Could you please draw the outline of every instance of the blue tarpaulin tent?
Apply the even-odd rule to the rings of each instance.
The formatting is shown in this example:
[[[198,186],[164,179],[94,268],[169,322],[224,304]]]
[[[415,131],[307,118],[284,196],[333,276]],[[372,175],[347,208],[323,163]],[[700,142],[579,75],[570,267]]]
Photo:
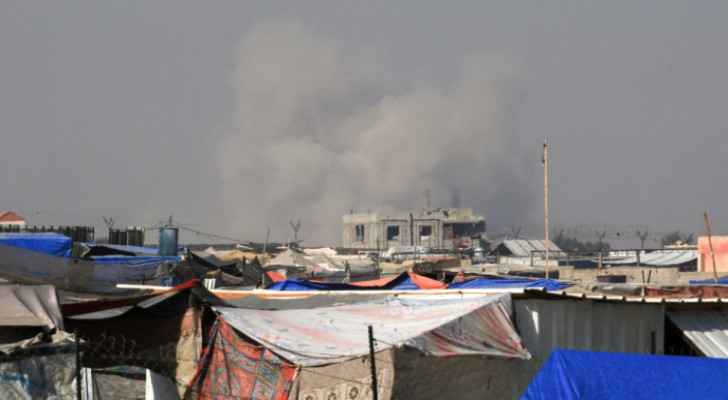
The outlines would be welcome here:
[[[552,279],[529,279],[525,278],[505,279],[473,278],[462,282],[451,283],[449,286],[450,289],[492,289],[515,288],[531,288],[551,290],[562,290],[572,285]]]
[[[10,233],[6,234],[0,234],[0,245],[3,245],[20,248],[49,255],[61,257],[70,257],[72,248],[72,241],[69,237],[55,233]]]
[[[543,400],[548,399],[577,400],[600,400],[621,399],[646,400],[724,399],[728,399],[725,382],[728,375],[728,360],[711,358],[596,352],[557,349],[553,351],[543,367],[529,385],[521,400]]]

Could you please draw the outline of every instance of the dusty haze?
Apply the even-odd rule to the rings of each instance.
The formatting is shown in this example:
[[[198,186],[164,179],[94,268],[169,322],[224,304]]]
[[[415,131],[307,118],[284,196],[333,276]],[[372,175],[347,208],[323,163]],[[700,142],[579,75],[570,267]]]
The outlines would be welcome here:
[[[508,120],[517,68],[483,55],[472,55],[456,62],[460,67],[453,75],[453,80],[437,86],[422,85],[394,91],[380,77],[376,57],[360,53],[358,48],[342,49],[335,40],[315,33],[298,21],[280,20],[257,25],[243,39],[233,82],[236,93],[235,129],[228,133],[222,143],[221,169],[224,176],[223,199],[230,229],[245,227],[245,234],[254,235],[267,227],[285,227],[290,220],[302,219],[304,239],[335,243],[340,237],[340,217],[351,210],[411,208],[425,206],[424,190],[430,189],[433,206],[451,206],[451,193],[459,192],[462,202],[482,211],[490,210],[502,219],[528,209],[528,197],[523,189],[523,168],[516,159],[522,150],[514,146]]]
[[[102,229],[101,215],[114,216],[120,225],[154,225],[171,214],[186,226],[247,240],[264,240],[267,225],[274,240],[290,238],[289,219],[302,219],[302,236],[313,244],[339,238],[340,215],[351,209],[423,207],[425,189],[431,189],[434,205],[450,205],[456,200],[489,216],[493,233],[513,225],[540,235],[541,195],[540,144],[546,136],[552,144],[552,216],[554,224],[584,226],[583,234],[603,225],[626,234],[637,224],[657,232],[675,229],[700,233],[703,209],[710,210],[716,233],[728,233],[724,160],[728,159],[728,101],[727,2],[641,1],[522,3],[502,0],[449,3],[438,1],[312,1],[283,3],[253,0],[222,5],[188,1],[123,2],[119,3],[72,0],[64,3],[4,0],[0,27],[0,209],[15,209],[37,224],[93,224]],[[187,234],[185,242],[208,239]]]

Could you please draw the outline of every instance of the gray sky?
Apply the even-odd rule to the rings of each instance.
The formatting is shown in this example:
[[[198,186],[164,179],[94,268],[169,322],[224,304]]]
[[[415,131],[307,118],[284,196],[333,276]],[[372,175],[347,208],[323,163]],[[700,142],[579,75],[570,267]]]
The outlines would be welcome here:
[[[0,17],[0,209],[16,209],[37,224],[101,224],[101,215],[113,215],[120,225],[153,224],[170,214],[197,229],[260,241],[269,225],[274,238],[287,239],[289,218],[303,219],[303,236],[314,242],[337,241],[341,214],[351,210],[423,206],[423,189],[432,188],[435,205],[448,206],[456,190],[463,202],[488,215],[496,232],[509,225],[524,225],[538,233],[541,211],[540,142],[547,136],[552,144],[553,219],[561,225],[647,225],[657,232],[675,228],[699,232],[704,208],[711,210],[717,232],[728,232],[727,187],[722,164],[728,154],[728,54],[726,48],[728,3],[717,1],[599,1],[522,2],[504,1],[398,1],[217,2],[181,1],[127,2],[69,1],[63,2],[3,1]]]

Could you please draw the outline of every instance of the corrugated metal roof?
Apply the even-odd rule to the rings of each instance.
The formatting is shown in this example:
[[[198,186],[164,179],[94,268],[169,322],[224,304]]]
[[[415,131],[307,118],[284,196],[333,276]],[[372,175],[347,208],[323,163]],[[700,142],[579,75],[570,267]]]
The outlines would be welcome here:
[[[673,266],[683,264],[697,260],[698,256],[697,250],[670,250],[668,251],[659,251],[642,254],[640,258],[640,264],[654,266]],[[616,260],[608,260],[604,262],[607,265],[637,265],[637,259],[636,255]]]
[[[550,252],[559,253],[563,251],[551,241],[539,240],[504,240],[502,243],[513,255],[521,257],[530,257],[533,251],[544,252],[547,246]]]
[[[566,298],[588,300],[608,301],[615,302],[642,303],[673,303],[677,304],[712,303],[728,303],[728,298],[722,297],[698,297],[678,298],[651,296],[637,296],[615,295],[596,293],[588,293],[569,291],[546,291],[539,289],[530,289],[526,288],[524,293],[536,296],[544,296],[554,298]]]
[[[669,317],[692,343],[707,357],[724,358],[728,358],[728,313],[723,310],[693,310],[689,311],[684,311],[668,312]]]

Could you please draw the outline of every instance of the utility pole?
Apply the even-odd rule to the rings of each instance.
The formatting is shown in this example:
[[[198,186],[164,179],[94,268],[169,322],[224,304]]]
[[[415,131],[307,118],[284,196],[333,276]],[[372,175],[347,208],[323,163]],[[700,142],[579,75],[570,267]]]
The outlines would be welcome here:
[[[549,149],[547,139],[545,139],[543,145],[543,156],[542,160],[544,168],[544,221],[545,243],[545,278],[549,278],[549,262],[550,258],[549,249],[549,166],[548,151]]]
[[[649,236],[649,231],[647,227],[643,231],[639,229],[636,232],[636,233],[640,241],[640,250],[637,254],[637,266],[639,267],[641,263],[641,254],[644,250],[644,246],[646,241]]]
[[[712,242],[712,237],[711,228],[708,216],[707,209],[704,213],[704,221],[707,233],[710,253],[712,261],[714,277],[716,283],[718,282],[718,278],[717,269],[714,250]]]
[[[301,226],[301,221],[300,219],[296,221],[298,222],[289,221],[289,223],[293,231],[294,237],[294,243],[298,243],[298,234],[300,230]]]
[[[264,244],[263,249],[263,254],[266,254],[267,252],[267,247],[269,242],[270,236],[270,227],[268,227],[267,230]]]

